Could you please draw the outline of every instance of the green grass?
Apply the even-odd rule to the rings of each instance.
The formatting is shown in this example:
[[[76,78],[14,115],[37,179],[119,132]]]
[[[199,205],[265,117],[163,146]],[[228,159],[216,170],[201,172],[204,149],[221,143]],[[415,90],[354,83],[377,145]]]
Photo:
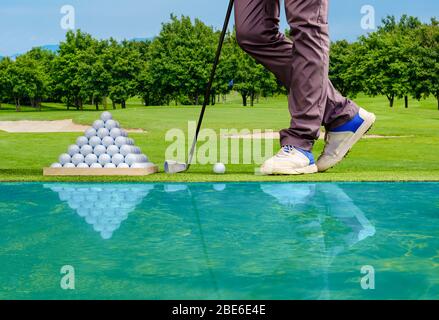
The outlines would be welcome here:
[[[360,141],[347,158],[339,165],[326,173],[304,176],[259,176],[254,174],[256,165],[228,165],[226,175],[216,175],[211,173],[211,165],[194,165],[190,172],[171,176],[161,173],[146,177],[111,177],[107,178],[85,177],[48,178],[42,176],[42,168],[55,161],[60,153],[65,152],[68,145],[73,143],[79,134],[73,133],[39,134],[31,133],[22,133],[12,134],[0,131],[0,181],[416,181],[439,181],[439,113],[435,99],[419,101],[411,100],[409,109],[404,109],[402,101],[397,101],[394,108],[390,109],[386,98],[382,97],[373,98],[361,96],[355,101],[360,105],[377,114],[379,120],[369,133],[373,134],[405,137],[394,139],[368,139]],[[145,133],[131,135],[146,154],[162,168],[166,148],[169,144],[164,141],[165,133],[172,128],[180,128],[186,131],[188,120],[198,119],[199,108],[194,106],[144,107],[139,100],[131,100],[125,110],[112,110],[113,115],[124,127],[145,129]],[[267,129],[279,130],[288,126],[289,120],[286,97],[263,99],[254,107],[241,107],[238,95],[228,96],[228,101],[209,108],[203,126],[217,131],[230,128]],[[96,112],[93,106],[87,106],[85,111],[66,111],[65,106],[57,104],[46,104],[40,113],[28,107],[23,107],[23,112],[17,113],[13,106],[3,104],[0,113],[0,120],[45,120],[72,119],[78,123],[89,125],[99,116],[100,112]],[[323,147],[323,141],[318,141],[313,152],[317,157]],[[279,148],[276,140],[274,148]]]

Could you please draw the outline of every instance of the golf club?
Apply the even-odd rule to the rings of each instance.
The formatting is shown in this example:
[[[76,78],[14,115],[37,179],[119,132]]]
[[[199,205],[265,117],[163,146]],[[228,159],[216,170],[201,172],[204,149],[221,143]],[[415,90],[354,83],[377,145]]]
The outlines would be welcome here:
[[[207,85],[204,97],[204,101],[202,107],[197,126],[195,135],[190,152],[186,163],[183,163],[172,160],[166,160],[164,164],[164,169],[166,173],[178,173],[187,171],[190,167],[193,157],[198,138],[207,105],[208,105],[210,98],[211,91],[216,71],[220,58],[225,37],[234,5],[234,0],[230,0],[228,9],[224,23],[217,50],[214,62],[209,81]]]

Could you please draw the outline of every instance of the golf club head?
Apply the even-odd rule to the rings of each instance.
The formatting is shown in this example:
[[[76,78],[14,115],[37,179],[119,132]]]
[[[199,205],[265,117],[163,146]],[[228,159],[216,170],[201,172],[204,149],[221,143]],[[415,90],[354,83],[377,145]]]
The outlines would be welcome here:
[[[179,162],[172,160],[166,160],[164,164],[164,169],[166,173],[171,174],[179,173],[184,172],[187,170],[187,165],[188,164]]]

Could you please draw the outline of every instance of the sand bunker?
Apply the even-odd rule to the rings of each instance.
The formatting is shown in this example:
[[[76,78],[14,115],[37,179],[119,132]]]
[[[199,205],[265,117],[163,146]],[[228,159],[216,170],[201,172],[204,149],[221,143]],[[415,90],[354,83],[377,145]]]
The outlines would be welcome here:
[[[92,126],[76,124],[70,118],[65,120],[47,121],[31,121],[27,120],[13,121],[0,121],[0,130],[5,131],[11,133],[44,133],[67,132],[83,132]],[[127,132],[142,133],[146,131],[139,129],[126,129]]]
[[[236,139],[279,139],[280,137],[279,133],[277,132],[262,132],[264,133],[242,134],[234,134],[222,136],[225,138]],[[378,139],[383,138],[387,139],[392,138],[403,138],[414,137],[412,136],[394,136],[374,135],[367,135],[362,138],[367,139]],[[324,139],[324,133],[321,133],[319,139],[322,140]]]

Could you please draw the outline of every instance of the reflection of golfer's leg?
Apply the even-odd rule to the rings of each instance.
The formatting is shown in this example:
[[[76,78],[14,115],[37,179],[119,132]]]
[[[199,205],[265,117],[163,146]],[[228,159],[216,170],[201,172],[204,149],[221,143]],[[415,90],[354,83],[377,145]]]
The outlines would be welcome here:
[[[361,241],[368,237],[375,235],[375,228],[365,216],[361,209],[357,207],[350,197],[338,186],[335,184],[319,184],[318,187],[319,194],[323,194],[325,198],[325,204],[329,213],[341,221],[353,230],[354,233],[351,245],[356,242]]]

